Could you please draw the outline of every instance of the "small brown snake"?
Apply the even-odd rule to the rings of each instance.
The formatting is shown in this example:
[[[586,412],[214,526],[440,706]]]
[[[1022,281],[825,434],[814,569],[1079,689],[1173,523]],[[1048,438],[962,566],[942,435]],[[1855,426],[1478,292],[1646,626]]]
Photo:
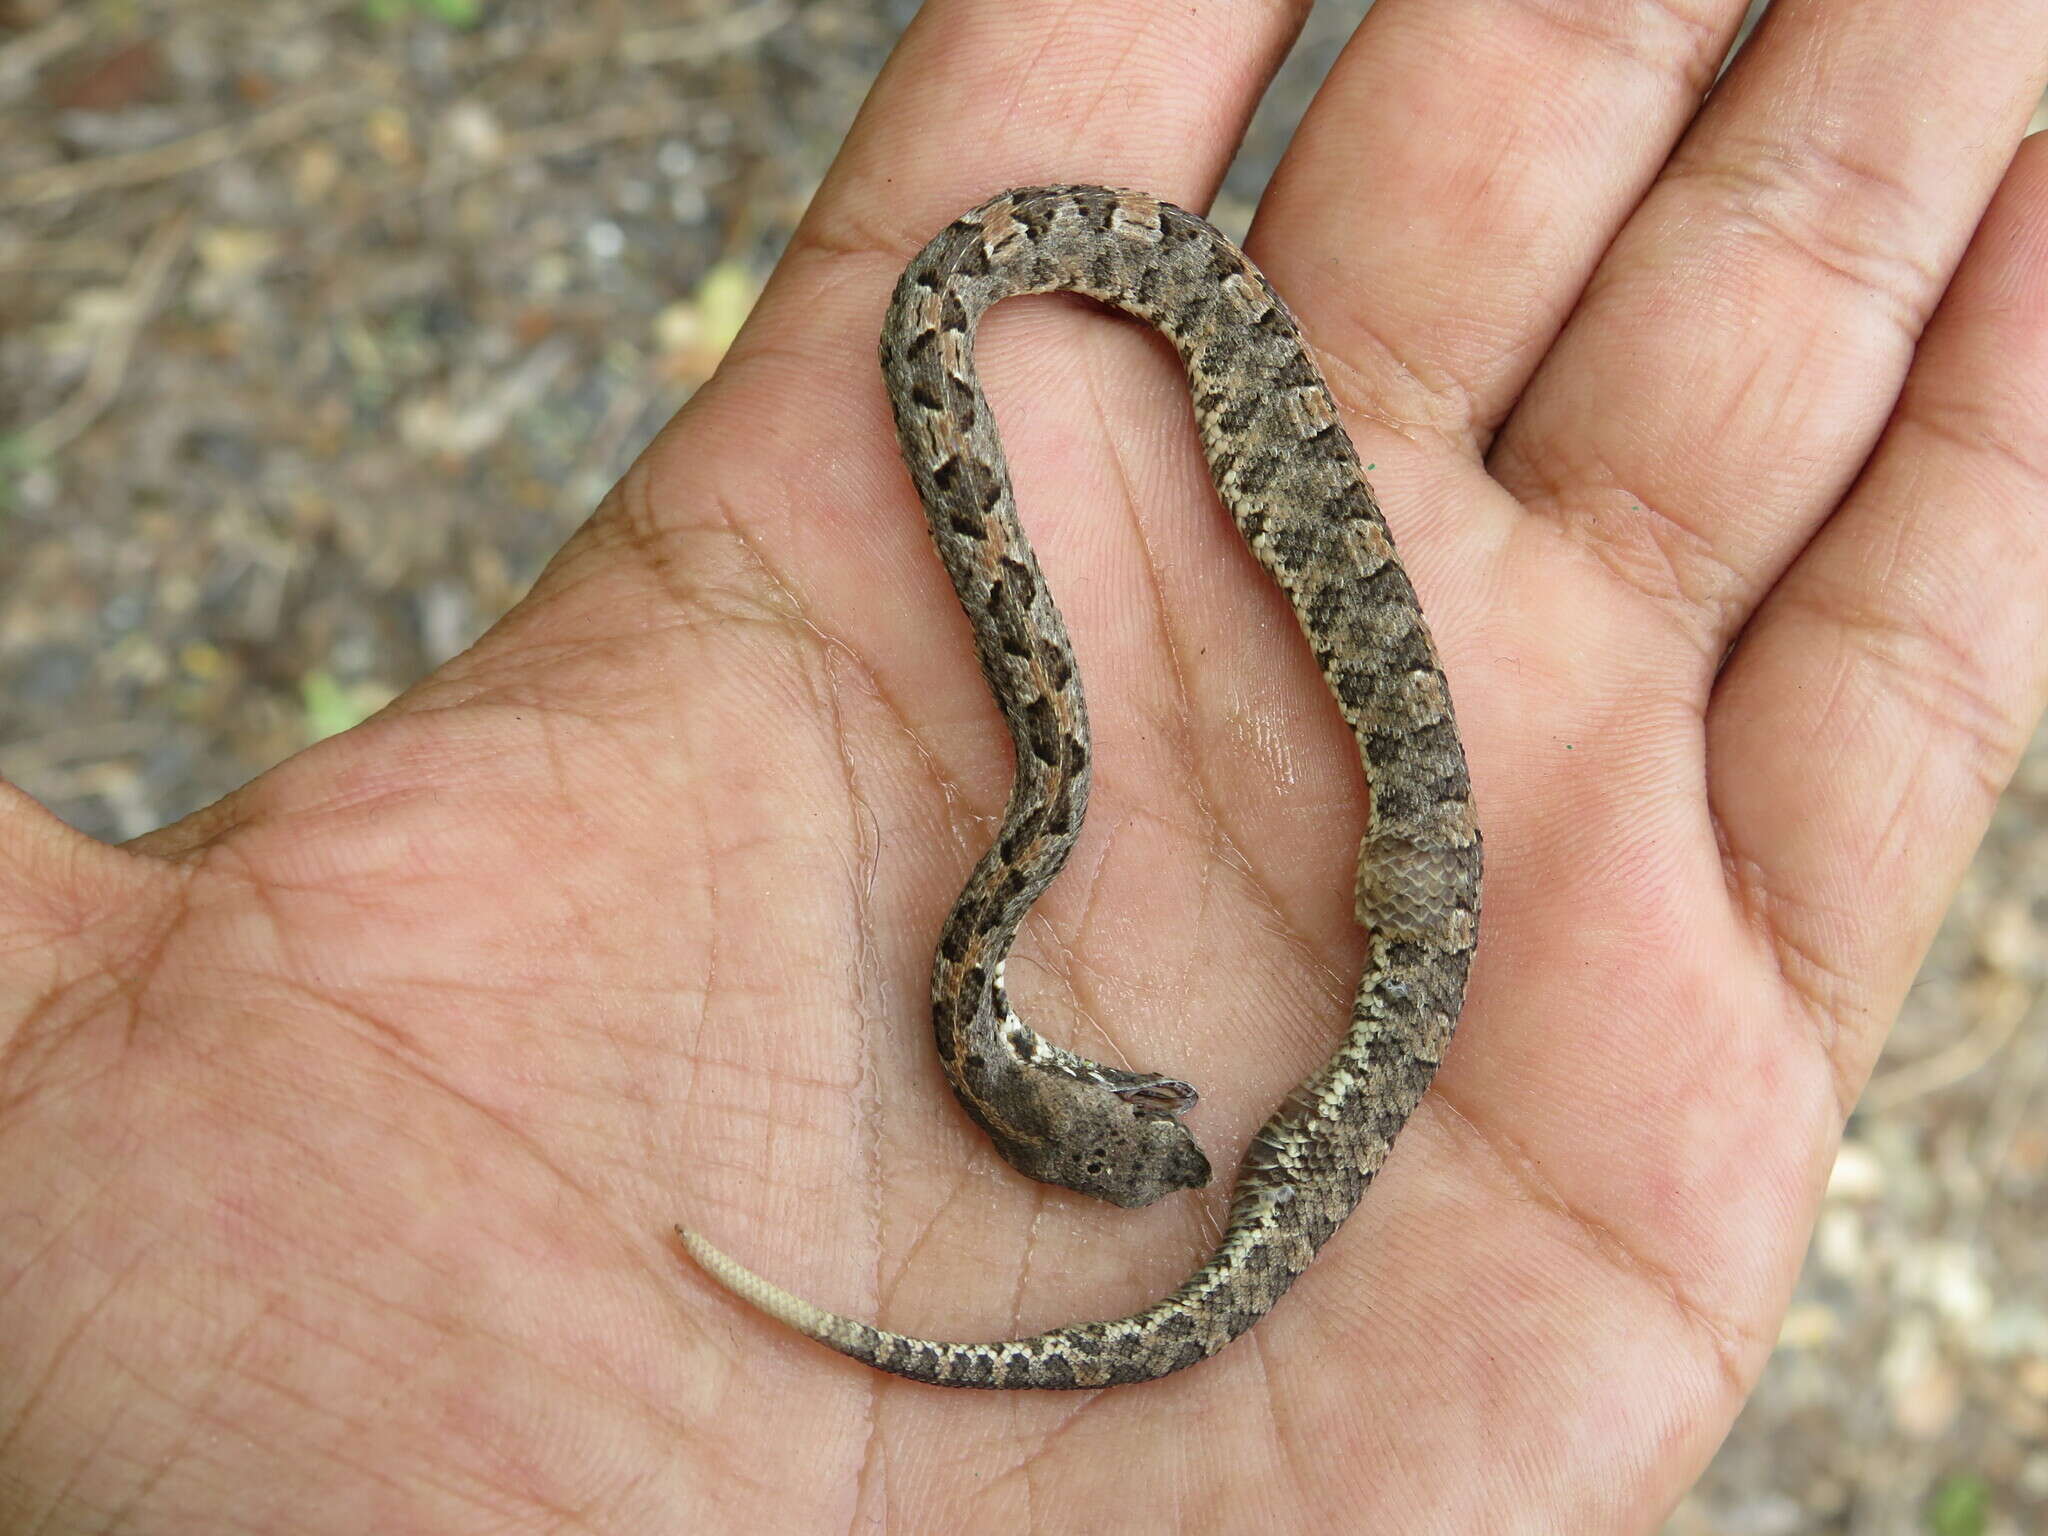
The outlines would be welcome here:
[[[1219,494],[1256,556],[1287,596],[1363,758],[1372,807],[1359,861],[1355,911],[1371,942],[1348,1033],[1327,1063],[1296,1089],[1250,1143],[1217,1250],[1171,1295],[1130,1316],[999,1342],[944,1343],[897,1334],[811,1306],[750,1272],[690,1231],[681,1239],[707,1273],[768,1314],[860,1361],[924,1383],[995,1388],[1082,1388],[1155,1379],[1212,1355],[1266,1314],[1353,1209],[1431,1081],[1460,1014],[1479,913],[1481,854],[1465,761],[1445,680],[1415,596],[1322,377],[1287,308],[1243,254],[1201,218],[1142,194],[1075,185],[1009,191],[954,221],[913,260],[897,286],[882,335],[882,363],[903,451],[940,556],[973,625],[979,663],[1015,743],[1015,779],[998,840],[977,864],[944,926],[933,971],[934,1018],[941,1058],[960,1102],[1019,1172],[1131,1207],[1209,1180],[1209,1163],[1179,1120],[1195,1091],[1175,1078],[1106,1067],[1041,1039],[1010,1012],[1002,966],[1024,915],[1059,871],[1078,835],[1090,783],[1090,742],[1079,677],[1065,629],[1017,517],[1011,480],[971,355],[978,317],[1004,297],[1060,289],[1086,294],[1160,328],[1179,350],[1190,380],[1200,436]]]

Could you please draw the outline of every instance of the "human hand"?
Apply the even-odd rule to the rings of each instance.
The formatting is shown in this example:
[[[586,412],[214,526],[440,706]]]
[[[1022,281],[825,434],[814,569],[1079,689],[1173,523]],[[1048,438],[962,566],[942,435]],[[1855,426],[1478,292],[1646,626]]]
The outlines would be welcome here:
[[[2048,152],[2010,149],[2047,69],[2039,4],[1981,8],[1967,30],[1912,4],[1787,3],[1687,133],[1741,5],[1610,37],[1597,18],[1382,1],[1305,124],[1249,245],[1317,343],[1445,654],[1488,836],[1486,921],[1461,1039],[1368,1201],[1266,1323],[1198,1371],[1102,1399],[943,1393],[874,1376],[741,1311],[674,1251],[679,1218],[802,1295],[921,1334],[979,1338],[1132,1309],[1171,1287],[1206,1249],[1224,1192],[1123,1213],[1023,1182],[997,1161],[946,1095],[923,1019],[932,934],[1001,806],[1008,750],[898,461],[873,359],[879,312],[902,261],[945,221],[1002,186],[1087,179],[1205,204],[1294,18],[1123,6],[1039,13],[963,0],[931,7],[902,47],[744,337],[514,615],[381,716],[126,851],[93,845],[12,794],[0,806],[0,1523],[176,1530],[602,1529],[1034,1526],[1645,1530],[1712,1453],[1766,1357],[1845,1111],[2044,694],[2048,546],[2038,514],[2048,357]],[[1089,832],[1010,968],[1021,1014],[1095,1056],[1188,1075],[1206,1094],[1196,1125],[1220,1169],[1341,1028],[1362,945],[1348,914],[1362,794],[1351,746],[1285,609],[1212,503],[1173,361],[1150,335],[1045,299],[999,311],[980,346],[1029,523],[1091,685],[1098,781]]]

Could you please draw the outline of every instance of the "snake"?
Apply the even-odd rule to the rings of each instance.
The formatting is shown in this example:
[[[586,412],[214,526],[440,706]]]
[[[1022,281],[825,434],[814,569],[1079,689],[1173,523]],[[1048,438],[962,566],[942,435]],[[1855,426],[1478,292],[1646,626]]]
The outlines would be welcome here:
[[[1291,312],[1247,256],[1202,217],[1141,192],[1077,185],[1007,190],[949,224],[906,267],[886,312],[880,358],[901,448],[940,559],[970,620],[979,667],[1014,743],[1014,777],[1000,829],[944,921],[931,974],[937,1053],[959,1103],[1019,1173],[1129,1208],[1208,1183],[1211,1165],[1181,1119],[1198,1096],[1181,1078],[1102,1065],[1039,1036],[1012,1011],[1003,966],[1024,916],[1062,868],[1083,824],[1093,757],[1080,676],[1064,623],[1019,520],[1012,480],[972,355],[980,316],[1006,297],[1059,290],[1082,294],[1158,328],[1184,362],[1202,447],[1217,492],[1256,558],[1287,598],[1362,759],[1370,804],[1355,880],[1355,916],[1368,936],[1363,974],[1344,1039],[1250,1140],[1215,1249],[1171,1294],[1129,1315],[990,1342],[947,1342],[897,1333],[810,1304],[752,1272],[691,1230],[676,1230],[697,1265],[741,1299],[812,1339],[886,1373],[941,1387],[1082,1389],[1150,1381],[1211,1357],[1266,1315],[1356,1206],[1434,1078],[1461,1013],[1479,922],[1482,857],[1467,764],[1439,654],[1327,384]]]

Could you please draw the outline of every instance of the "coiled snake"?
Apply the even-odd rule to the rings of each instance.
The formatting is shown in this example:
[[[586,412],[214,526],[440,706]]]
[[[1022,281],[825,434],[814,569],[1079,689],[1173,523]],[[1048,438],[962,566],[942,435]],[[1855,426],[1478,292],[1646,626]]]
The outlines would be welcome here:
[[[1067,632],[1017,518],[1011,480],[971,355],[978,317],[1004,297],[1053,290],[1079,291],[1153,324],[1174,342],[1190,379],[1199,433],[1217,490],[1258,559],[1286,594],[1362,754],[1372,804],[1356,882],[1356,916],[1372,937],[1348,1035],[1326,1065],[1296,1089],[1250,1143],[1218,1248],[1175,1292],[1133,1315],[1006,1341],[954,1343],[908,1337],[816,1308],[756,1276],[689,1231],[682,1241],[705,1271],[758,1308],[859,1361],[926,1384],[995,1388],[1085,1388],[1155,1379],[1212,1355],[1267,1313],[1354,1207],[1432,1079],[1460,1013],[1479,910],[1481,855],[1464,755],[1444,677],[1412,589],[1320,373],[1285,306],[1250,262],[1205,220],[1145,195],[1077,185],[1009,191],[965,215],[936,237],[905,270],[887,314],[880,353],[902,448],[940,555],[972,623],[980,666],[1015,743],[1015,779],[998,839],[976,866],[942,930],[932,980],[940,1058],[961,1103],[1019,1172],[1131,1207],[1208,1181],[1210,1165],[1179,1119],[1196,1094],[1178,1079],[1105,1067],[1039,1038],[1010,1012],[1002,966],[1024,914],[1059,871],[1078,834],[1090,784],[1090,733]]]

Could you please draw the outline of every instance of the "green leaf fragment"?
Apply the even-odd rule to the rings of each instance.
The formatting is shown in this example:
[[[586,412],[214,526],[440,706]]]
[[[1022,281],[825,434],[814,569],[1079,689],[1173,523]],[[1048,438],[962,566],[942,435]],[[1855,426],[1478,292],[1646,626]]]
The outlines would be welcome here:
[[[1990,1490],[1984,1479],[1974,1474],[1956,1474],[1946,1478],[1935,1488],[1926,1508],[1926,1527],[1931,1536],[1983,1536],[1989,1522],[1990,1508]]]

